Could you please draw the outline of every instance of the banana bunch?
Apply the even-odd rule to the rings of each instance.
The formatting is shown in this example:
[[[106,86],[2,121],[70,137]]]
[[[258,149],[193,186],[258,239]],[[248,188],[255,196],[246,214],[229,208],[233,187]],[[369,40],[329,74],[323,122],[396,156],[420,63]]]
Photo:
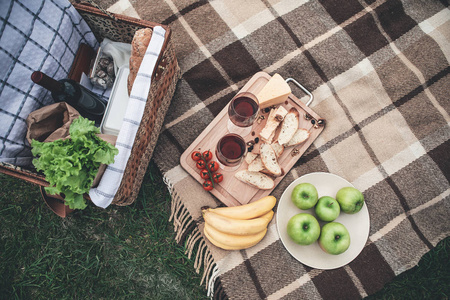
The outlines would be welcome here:
[[[204,234],[211,243],[220,248],[227,250],[239,250],[248,248],[253,246],[262,240],[266,233],[268,224],[272,220],[274,212],[272,210],[276,203],[276,198],[272,196],[266,196],[254,202],[239,206],[231,207],[209,208],[202,210],[202,214],[205,221]]]

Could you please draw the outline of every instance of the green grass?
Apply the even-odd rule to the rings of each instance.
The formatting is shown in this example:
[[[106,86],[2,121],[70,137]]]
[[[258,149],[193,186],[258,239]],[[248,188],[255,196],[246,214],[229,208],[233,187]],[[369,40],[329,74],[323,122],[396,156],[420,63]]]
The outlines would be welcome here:
[[[200,284],[201,276],[195,273],[193,263],[184,253],[184,247],[174,242],[173,226],[168,220],[170,213],[170,196],[155,165],[151,162],[137,201],[132,205],[124,207],[112,206],[104,210],[90,204],[86,210],[73,213],[67,218],[63,219],[52,213],[45,205],[36,186],[4,175],[0,175],[0,299],[184,299],[206,299],[206,291]],[[450,278],[449,271],[450,238],[447,238],[422,258],[418,266],[398,276],[370,299],[448,299]]]
[[[146,175],[138,200],[134,204],[125,207],[111,206],[104,210],[90,204],[86,210],[73,213],[67,218],[63,219],[53,214],[42,201],[38,187],[0,174],[0,222],[1,226],[0,255],[0,299],[196,299],[206,299],[204,286],[200,286],[200,275],[195,273],[192,260],[187,259],[183,247],[174,242],[173,225],[168,221],[170,214],[170,196],[155,165],[152,162]]]

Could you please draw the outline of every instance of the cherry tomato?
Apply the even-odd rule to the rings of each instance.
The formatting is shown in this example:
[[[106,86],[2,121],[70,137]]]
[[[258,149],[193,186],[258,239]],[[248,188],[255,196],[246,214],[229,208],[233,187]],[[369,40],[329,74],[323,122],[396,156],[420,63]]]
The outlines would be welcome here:
[[[200,169],[204,169],[206,168],[206,164],[204,160],[198,160],[196,164],[197,168]]]
[[[207,169],[202,169],[200,172],[200,177],[203,179],[209,179],[209,173]]]
[[[199,151],[194,151],[193,153],[192,151],[191,157],[194,161],[198,161],[202,159],[201,154]]]
[[[207,191],[209,191],[213,189],[213,185],[211,181],[209,180],[205,180],[205,182],[203,184],[203,188]]]
[[[220,173],[216,173],[212,175],[214,183],[219,183],[223,181],[223,175]]]
[[[212,161],[208,163],[208,169],[211,171],[209,172],[214,172],[218,170],[219,169],[219,165],[216,161]]]
[[[203,157],[206,161],[210,161],[211,160],[213,155],[211,151],[209,150],[203,152]]]

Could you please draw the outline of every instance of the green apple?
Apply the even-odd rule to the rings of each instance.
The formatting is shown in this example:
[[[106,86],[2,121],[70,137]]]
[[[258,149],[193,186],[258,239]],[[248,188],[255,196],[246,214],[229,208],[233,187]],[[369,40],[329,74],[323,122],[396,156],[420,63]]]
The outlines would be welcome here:
[[[291,195],[291,199],[296,206],[301,209],[304,210],[314,207],[318,200],[318,194],[317,190],[313,184],[307,183],[303,183],[296,185],[293,190]]]
[[[353,214],[360,211],[364,204],[364,196],[360,191],[353,187],[344,187],[339,190],[336,195],[336,199],[338,202],[342,211],[349,214]]]
[[[340,254],[344,252],[349,248],[350,244],[350,236],[348,231],[344,225],[340,223],[336,222],[326,223],[322,228],[322,231],[319,240],[319,244],[322,249],[326,252],[330,254],[336,255]]]
[[[340,213],[340,207],[338,202],[333,198],[329,196],[322,196],[318,201],[315,207],[315,212],[318,218],[323,221],[328,222],[334,221],[339,215]]]
[[[287,232],[289,236],[292,240],[298,244],[303,245],[309,245],[315,242],[319,238],[320,234],[320,226],[317,220],[313,215],[306,213],[300,213],[295,215],[288,221],[287,228]]]

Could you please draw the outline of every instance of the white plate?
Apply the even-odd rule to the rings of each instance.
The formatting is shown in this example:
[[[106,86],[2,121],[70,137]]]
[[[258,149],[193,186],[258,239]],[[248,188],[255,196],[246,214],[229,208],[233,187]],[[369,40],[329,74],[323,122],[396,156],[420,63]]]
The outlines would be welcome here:
[[[286,230],[289,219],[293,216],[302,212],[306,212],[316,216],[313,208],[308,210],[302,210],[296,207],[291,200],[291,193],[295,186],[301,183],[311,183],[317,188],[319,196],[330,196],[334,198],[338,190],[343,187],[353,186],[350,182],[334,174],[321,172],[318,172],[305,175],[293,181],[284,192],[280,199],[277,210],[277,226],[280,237],[283,244],[289,253],[300,262],[313,268],[322,269],[333,269],[341,267],[349,263],[359,255],[363,248],[368,238],[370,226],[370,222],[368,210],[366,204],[362,207],[361,211],[355,214],[346,214],[342,212],[335,221],[343,224],[349,231],[351,242],[347,251],[339,255],[332,255],[325,252],[320,248],[317,241],[311,245],[305,246],[296,244],[288,235]],[[326,223],[319,220],[321,227]]]

